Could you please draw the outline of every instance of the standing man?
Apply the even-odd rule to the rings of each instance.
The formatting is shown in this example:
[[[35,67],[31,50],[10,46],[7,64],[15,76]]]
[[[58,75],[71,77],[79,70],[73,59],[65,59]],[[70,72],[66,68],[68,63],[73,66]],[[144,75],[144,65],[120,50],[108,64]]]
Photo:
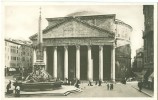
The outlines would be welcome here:
[[[102,81],[100,79],[99,81],[99,85],[97,86],[101,86]]]
[[[138,86],[140,93],[142,89],[142,84],[143,84],[141,80],[139,83],[138,81]]]
[[[8,82],[10,83],[8,83],[6,88],[7,90],[7,92],[5,93],[10,94],[10,91],[9,91],[11,87],[11,81]]]

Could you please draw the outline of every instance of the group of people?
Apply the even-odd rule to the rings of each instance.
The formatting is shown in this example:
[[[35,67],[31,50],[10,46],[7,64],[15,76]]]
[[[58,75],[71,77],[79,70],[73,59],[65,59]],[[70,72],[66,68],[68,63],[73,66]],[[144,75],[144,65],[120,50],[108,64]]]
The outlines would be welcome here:
[[[76,80],[70,80],[66,78],[65,77],[65,82],[64,80],[63,85],[71,85],[75,84]]]
[[[107,86],[107,90],[113,90],[114,86],[112,83],[108,83]]]
[[[107,83],[107,90],[113,90],[114,86],[113,83]],[[99,84],[97,85],[100,86],[101,86],[102,82],[100,79],[99,81],[95,81],[95,85]],[[89,81],[88,84],[88,86],[93,86],[91,81]]]
[[[13,84],[15,87],[15,97],[20,97],[20,86],[17,81]],[[11,86],[12,82],[10,80],[9,83],[8,83],[6,88],[7,90],[6,94],[10,94],[13,93],[13,90],[11,90]]]
[[[113,90],[114,86],[114,84],[112,83],[107,83],[107,90]],[[139,91],[143,90],[142,89],[143,82],[141,81],[139,82],[138,83]],[[80,81],[78,80],[77,79],[74,85],[75,87],[79,88]],[[98,80],[100,81],[96,81],[95,84],[96,86],[98,83],[98,86],[101,86],[102,82],[103,81]],[[93,86],[92,82],[89,80],[88,82],[88,86]]]
[[[95,81],[95,85],[99,84],[97,85],[100,86],[101,86],[102,82],[100,79],[99,81]],[[88,84],[88,86],[93,86],[91,81],[89,79]]]

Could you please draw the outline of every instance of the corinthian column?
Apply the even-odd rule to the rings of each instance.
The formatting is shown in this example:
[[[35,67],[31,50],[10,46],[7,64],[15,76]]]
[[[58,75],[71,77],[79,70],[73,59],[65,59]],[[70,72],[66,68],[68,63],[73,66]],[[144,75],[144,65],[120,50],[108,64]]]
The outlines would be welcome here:
[[[53,74],[54,78],[57,78],[57,47],[54,47],[54,53],[53,51],[54,55],[54,65],[53,68],[54,66],[54,70]]]
[[[44,49],[44,57],[45,69],[47,72],[47,57],[46,46]]]
[[[68,79],[68,46],[64,46],[64,78],[67,79]]]
[[[76,46],[76,77],[79,81],[80,79],[80,46]]]
[[[99,46],[99,80],[103,81],[103,46]]]
[[[93,80],[93,68],[92,63],[91,50],[91,46],[88,46],[88,78],[89,80]]]
[[[111,78],[115,83],[115,49],[114,44],[111,48]]]

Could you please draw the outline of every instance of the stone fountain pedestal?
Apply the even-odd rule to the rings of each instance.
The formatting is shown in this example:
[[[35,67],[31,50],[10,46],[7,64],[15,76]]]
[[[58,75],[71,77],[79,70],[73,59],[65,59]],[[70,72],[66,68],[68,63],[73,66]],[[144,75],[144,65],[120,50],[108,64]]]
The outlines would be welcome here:
[[[38,62],[35,62],[33,68],[33,72],[29,75],[28,75],[24,81],[20,82],[18,82],[18,83],[23,91],[37,91],[50,90],[61,87],[62,81],[55,79],[53,79],[51,75],[47,72],[45,70],[45,66],[44,62],[40,61],[36,61]]]

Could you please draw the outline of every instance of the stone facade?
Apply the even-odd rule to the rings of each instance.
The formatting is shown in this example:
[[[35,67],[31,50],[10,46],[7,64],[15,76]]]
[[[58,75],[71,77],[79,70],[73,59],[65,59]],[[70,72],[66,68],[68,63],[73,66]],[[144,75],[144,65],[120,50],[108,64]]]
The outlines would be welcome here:
[[[143,70],[144,66],[144,58],[143,60],[144,56],[144,48],[140,48],[136,50],[136,56],[134,58],[133,67],[132,68],[134,72],[141,72]]]
[[[115,48],[117,51],[117,48],[125,46],[127,47],[119,50],[124,50],[128,49],[129,52],[130,50],[130,46],[125,45],[130,45],[130,35],[132,31],[132,27],[130,25],[126,24],[123,22],[115,19],[116,14],[111,14],[113,15],[100,15],[80,16],[82,15],[76,16],[72,16],[56,18],[47,18],[48,22],[48,26],[43,30],[43,45],[46,50],[47,54],[45,59],[47,59],[46,63],[47,67],[47,71],[55,78],[59,78],[63,80],[66,78],[71,79],[78,78],[76,79],[87,80],[111,80],[115,81],[115,77],[116,77],[115,73],[117,73],[115,67],[115,54],[120,55],[119,53],[115,52]],[[37,45],[37,34],[34,35],[29,38],[33,41],[33,45]],[[130,51],[128,55],[129,61],[130,59],[130,53],[131,55]],[[127,67],[131,66],[130,65],[130,61],[129,62]],[[118,59],[117,55],[116,57],[116,61]],[[122,58],[125,59],[127,58]]]
[[[8,70],[11,68],[13,68],[17,70],[17,71],[21,68],[26,68],[26,69],[30,67],[32,67],[33,63],[32,61],[33,49],[30,45],[26,44],[23,43],[25,42],[18,40],[13,40],[5,39],[5,68],[8,68]]]
[[[145,22],[144,20],[145,29],[143,34],[144,44],[144,69],[148,71],[147,72],[144,77],[146,81],[147,80],[148,80],[149,75],[153,72],[154,68],[154,38],[153,40],[154,34],[153,35],[154,31],[154,6],[152,5],[144,5],[143,7],[143,11]]]
[[[121,46],[117,48],[116,49],[116,79],[120,80],[126,78],[130,77],[131,73],[131,49],[130,44],[126,44],[126,45]]]

